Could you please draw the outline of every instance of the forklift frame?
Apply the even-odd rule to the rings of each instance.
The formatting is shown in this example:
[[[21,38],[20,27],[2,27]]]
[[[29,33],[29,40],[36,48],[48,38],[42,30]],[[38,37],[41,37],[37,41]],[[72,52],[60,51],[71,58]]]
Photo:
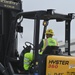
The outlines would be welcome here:
[[[38,73],[38,68],[35,66],[37,66],[38,58],[38,50],[39,40],[39,36],[40,24],[40,20],[47,20],[45,21],[54,20],[54,19],[58,22],[65,21],[65,52],[68,52],[68,55],[70,55],[70,24],[72,19],[74,19],[74,13],[68,13],[68,15],[61,14],[57,13],[55,13],[53,9],[49,9],[46,11],[43,10],[39,11],[35,11],[27,12],[23,12],[19,13],[16,17],[16,21],[19,17],[23,16],[23,18],[32,19],[34,19],[34,38],[32,39],[34,39],[33,43],[35,48],[34,49],[34,65],[35,71],[34,72],[35,74],[33,75],[36,75],[37,71]],[[38,74],[37,73],[37,75],[38,75]]]

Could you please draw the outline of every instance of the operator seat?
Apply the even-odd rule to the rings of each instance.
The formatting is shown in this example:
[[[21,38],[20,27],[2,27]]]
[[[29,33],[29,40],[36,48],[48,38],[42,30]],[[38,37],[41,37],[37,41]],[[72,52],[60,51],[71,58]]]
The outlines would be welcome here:
[[[39,72],[40,70],[40,75],[45,75],[46,73],[46,59],[48,55],[58,55],[58,50],[59,52],[58,48],[60,47],[56,46],[47,46],[43,52],[43,53],[39,58],[40,62],[39,66],[40,66],[39,70],[40,68]],[[42,70],[41,71],[41,69],[42,69]]]
[[[47,46],[44,51],[43,54],[56,55],[60,54],[59,53],[59,47],[57,46]]]

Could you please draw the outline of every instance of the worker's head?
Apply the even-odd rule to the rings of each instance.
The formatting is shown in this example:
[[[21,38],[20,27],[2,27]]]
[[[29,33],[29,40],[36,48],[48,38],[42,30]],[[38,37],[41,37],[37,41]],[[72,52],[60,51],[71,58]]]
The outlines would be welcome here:
[[[52,29],[50,29],[46,30],[46,34],[45,32],[47,38],[51,37],[55,34],[54,33]]]

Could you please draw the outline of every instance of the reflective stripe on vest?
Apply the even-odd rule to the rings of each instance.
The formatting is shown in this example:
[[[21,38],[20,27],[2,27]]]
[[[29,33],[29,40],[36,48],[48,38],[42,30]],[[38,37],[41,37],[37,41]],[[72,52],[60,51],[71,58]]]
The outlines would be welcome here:
[[[28,64],[27,65],[31,62],[27,62],[30,60],[29,59],[24,57],[24,64]]]
[[[43,45],[42,52],[48,44],[48,40],[47,39],[43,39]]]
[[[48,44],[48,43],[47,39],[43,39],[43,44],[42,51],[38,53],[41,54],[42,54],[45,48]]]

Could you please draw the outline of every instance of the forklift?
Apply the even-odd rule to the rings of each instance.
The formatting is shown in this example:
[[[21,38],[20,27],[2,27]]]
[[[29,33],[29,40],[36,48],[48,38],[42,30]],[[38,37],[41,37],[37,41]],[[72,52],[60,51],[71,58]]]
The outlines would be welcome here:
[[[70,45],[70,26],[71,20],[73,20],[75,16],[74,17],[74,13],[68,13],[68,15],[61,14],[57,13],[55,13],[53,9],[49,9],[46,11],[43,10],[37,11],[23,12],[18,14],[17,17],[17,18],[21,16],[26,19],[33,19],[34,21],[34,37],[33,41],[34,40],[33,44],[34,46],[34,51],[33,49],[34,55],[34,63],[33,61],[34,65],[34,73],[31,75],[70,75],[75,74],[75,67],[74,69],[75,63],[74,64],[75,60],[75,57],[71,56]],[[48,22],[51,20],[56,20],[56,22],[61,22],[65,21],[65,51],[66,55],[62,54],[64,55],[54,54],[55,55],[45,54],[46,52],[47,54],[47,51],[48,47],[45,51],[44,54],[41,55],[39,55],[38,51],[39,47],[38,49],[39,45],[39,36],[40,26],[40,22],[41,20],[45,21],[43,23],[44,27],[42,37],[43,40],[45,37],[45,32],[48,25]],[[48,51],[49,53],[49,50]]]
[[[22,2],[19,0],[0,0],[0,75],[75,75],[75,57],[71,55],[70,46],[70,31],[71,21],[75,18],[74,13],[70,13],[66,14],[54,13],[56,12],[52,9],[42,10],[35,11],[23,12],[22,7]],[[47,28],[48,24],[49,26],[48,22],[51,20],[56,20],[56,22],[61,22],[65,21],[65,49],[66,55],[58,54],[50,54],[48,53],[47,55],[47,50],[49,53],[50,48],[53,50],[51,47],[49,48],[46,48],[44,53],[41,56],[38,51],[39,49],[39,41],[40,25],[40,21],[43,20],[43,26],[44,26],[43,30],[42,39],[46,38],[45,37],[45,32]],[[28,43],[26,40],[25,44],[27,48],[28,45],[26,44],[30,44],[29,46],[33,45],[33,53],[34,57],[33,66],[33,73],[29,73],[31,72],[27,73],[29,74],[21,73],[18,72],[19,68],[19,63],[20,59],[18,60],[17,61],[17,57],[19,57],[18,52],[18,47],[17,49],[18,41],[18,33],[23,33],[23,28],[21,24],[23,20],[24,19],[34,20],[34,32],[33,43],[32,43],[28,41]],[[56,49],[56,51],[57,53],[57,50],[60,51],[58,50],[60,49]],[[59,48],[57,47],[56,47],[55,48]],[[25,47],[24,48],[25,50]]]

